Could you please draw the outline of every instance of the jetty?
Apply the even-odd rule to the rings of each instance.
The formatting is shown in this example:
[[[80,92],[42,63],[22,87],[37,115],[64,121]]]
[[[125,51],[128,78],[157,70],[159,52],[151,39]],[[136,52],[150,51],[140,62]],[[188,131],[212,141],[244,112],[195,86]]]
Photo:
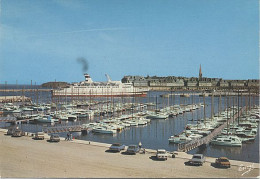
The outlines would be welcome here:
[[[240,112],[238,112],[226,122],[221,125],[217,128],[216,128],[208,135],[202,138],[193,140],[187,143],[179,144],[178,145],[178,151],[181,152],[187,152],[191,150],[201,146],[205,146],[215,137],[220,134],[223,129],[228,125],[226,124],[232,122],[230,121],[234,121],[239,118],[238,117],[242,115],[243,111],[247,108],[245,107],[242,108],[238,111]]]
[[[23,101],[27,102],[31,102],[31,98],[24,96],[0,96],[0,103],[4,103],[15,102],[23,102]]]
[[[62,125],[51,127],[47,127],[43,128],[43,130],[44,132],[49,134],[54,133],[69,132],[87,132],[91,129],[90,128],[86,128],[79,124],[75,124],[77,125]]]
[[[233,92],[219,91],[213,93],[209,92],[193,92],[189,91],[189,92],[168,93],[160,95],[160,97],[164,97],[167,98],[171,96],[178,96],[182,97],[199,96],[201,97],[206,96],[204,97],[212,96],[218,97],[221,96],[238,96],[238,93],[237,92]],[[246,96],[256,96],[260,95],[258,93],[240,92],[239,93],[240,97],[241,95]]]
[[[28,92],[37,91],[41,91],[48,92],[53,90],[51,89],[0,89],[0,92]]]
[[[32,121],[33,121],[35,120],[31,118],[19,119],[19,120],[15,117],[1,117],[0,120],[0,122],[11,123],[12,125],[27,124],[28,124]]]
[[[15,117],[1,117],[0,120],[0,122],[15,123],[17,121]]]

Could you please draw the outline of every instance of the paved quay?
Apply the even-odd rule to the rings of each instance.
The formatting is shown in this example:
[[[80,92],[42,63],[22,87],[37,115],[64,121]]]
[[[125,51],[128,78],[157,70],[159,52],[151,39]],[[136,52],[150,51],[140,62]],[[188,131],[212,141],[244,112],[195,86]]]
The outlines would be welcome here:
[[[96,142],[78,140],[66,141],[62,137],[60,143],[51,143],[47,142],[48,136],[43,140],[33,140],[29,132],[27,136],[16,138],[5,135],[6,130],[0,129],[0,173],[1,177],[6,178],[26,177],[27,178],[83,178],[96,178],[100,177],[105,178],[117,177],[124,178],[135,178],[139,177],[146,178],[178,178],[182,177],[191,178],[232,178],[259,177],[259,163],[254,163],[231,160],[232,168],[226,169],[215,168],[210,164],[215,161],[215,158],[207,157],[204,165],[199,167],[193,166],[185,166],[184,162],[188,161],[192,156],[183,152],[176,152],[176,158],[170,158],[166,161],[160,161],[154,160],[155,150],[146,149],[146,154],[129,155],[125,155],[121,153],[113,153],[105,152],[110,145]]]

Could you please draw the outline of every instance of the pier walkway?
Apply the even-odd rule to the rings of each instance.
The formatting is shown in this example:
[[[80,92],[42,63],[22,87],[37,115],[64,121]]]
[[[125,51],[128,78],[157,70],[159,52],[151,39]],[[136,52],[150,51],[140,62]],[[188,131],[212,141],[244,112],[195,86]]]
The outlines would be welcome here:
[[[187,143],[179,144],[178,145],[178,151],[181,152],[187,152],[191,150],[200,146],[208,144],[213,138],[220,134],[223,129],[227,126],[227,122],[225,122],[225,123],[221,125],[217,128],[213,130],[210,134],[202,138],[191,141]],[[228,123],[232,122],[230,121],[235,121],[242,113],[245,109],[245,107],[244,107],[242,108],[241,108],[239,112],[238,112],[232,117],[228,120]]]
[[[51,89],[44,89],[40,88],[42,89],[0,89],[0,92],[26,92],[39,91],[43,91],[47,92],[53,90]]]
[[[12,123],[18,125],[16,124],[29,123],[31,121],[35,120],[31,118],[17,119],[17,117],[12,117],[8,116],[10,117],[0,117],[0,122]]]
[[[0,103],[4,103],[19,102],[23,102],[23,101],[27,102],[31,102],[31,98],[24,96],[0,96]]]
[[[14,117],[1,117],[0,120],[0,122],[4,122],[15,123],[16,122],[16,118]]]
[[[217,91],[213,93],[207,92],[186,92],[172,93],[168,93],[160,95],[160,97],[165,97],[167,98],[171,96],[172,96],[189,97],[193,95],[195,96],[199,96],[201,97],[206,96],[204,97],[212,96],[212,95],[216,97],[223,96],[238,96],[238,93],[236,92]],[[244,93],[240,93],[240,95],[242,94],[244,96],[258,96],[259,94],[260,93],[255,94],[257,93],[242,92]]]
[[[47,127],[43,128],[43,131],[46,133],[54,133],[69,132],[77,132],[86,131],[90,130],[88,128],[84,128],[81,124],[77,124],[75,125],[62,125],[51,127]]]

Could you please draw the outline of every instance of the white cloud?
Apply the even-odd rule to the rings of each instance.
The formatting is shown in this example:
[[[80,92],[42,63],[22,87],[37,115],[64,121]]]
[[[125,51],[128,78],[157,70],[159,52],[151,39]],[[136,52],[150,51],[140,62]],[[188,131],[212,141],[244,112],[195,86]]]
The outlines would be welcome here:
[[[54,35],[61,34],[72,34],[77,33],[90,32],[105,31],[114,31],[121,30],[125,30],[128,28],[119,27],[116,27],[112,28],[103,28],[87,29],[77,30],[71,31],[67,31],[53,32],[47,33],[37,34],[33,34],[27,35],[27,37],[42,36]]]

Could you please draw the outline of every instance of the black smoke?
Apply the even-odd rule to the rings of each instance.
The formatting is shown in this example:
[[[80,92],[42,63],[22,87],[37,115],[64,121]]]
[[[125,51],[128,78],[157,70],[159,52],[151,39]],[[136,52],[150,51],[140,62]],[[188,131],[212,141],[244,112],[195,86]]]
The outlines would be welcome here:
[[[82,70],[83,72],[87,72],[88,68],[89,64],[88,66],[88,61],[83,57],[79,57],[78,59],[77,57],[77,62],[81,64],[82,66]]]

